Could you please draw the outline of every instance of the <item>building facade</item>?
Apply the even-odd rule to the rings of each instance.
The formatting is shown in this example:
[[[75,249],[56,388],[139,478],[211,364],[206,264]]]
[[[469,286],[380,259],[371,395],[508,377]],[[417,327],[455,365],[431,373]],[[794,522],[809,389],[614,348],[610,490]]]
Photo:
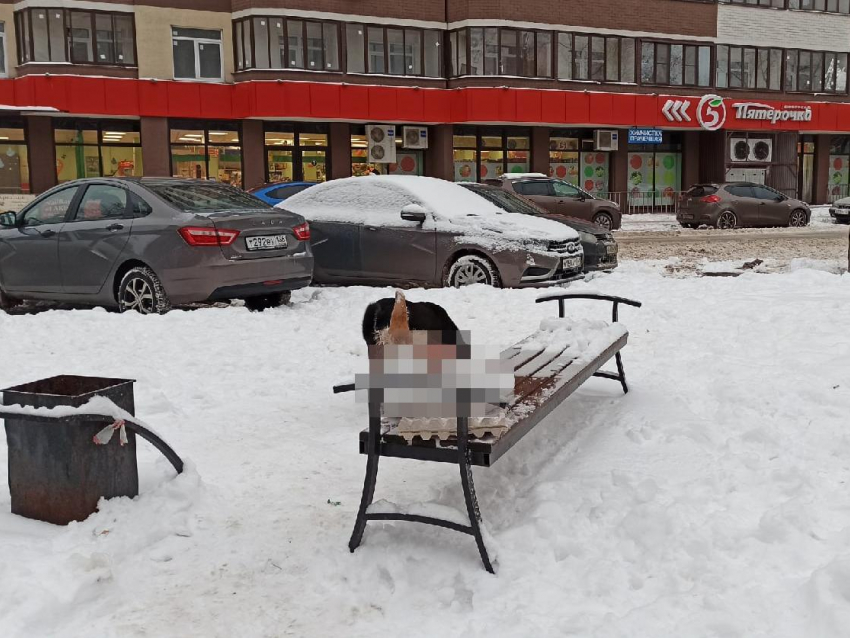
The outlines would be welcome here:
[[[211,178],[248,188],[270,181],[320,181],[369,172],[429,175],[457,181],[490,179],[506,172],[545,172],[597,193],[615,193],[642,207],[668,205],[693,183],[737,178],[758,181],[816,204],[830,201],[850,191],[850,102],[847,72],[850,49],[850,0],[533,0],[523,3],[504,0],[375,1],[356,5],[348,0],[134,0],[121,3],[81,0],[0,0],[0,193],[38,193],[64,180],[101,175],[170,175]]]

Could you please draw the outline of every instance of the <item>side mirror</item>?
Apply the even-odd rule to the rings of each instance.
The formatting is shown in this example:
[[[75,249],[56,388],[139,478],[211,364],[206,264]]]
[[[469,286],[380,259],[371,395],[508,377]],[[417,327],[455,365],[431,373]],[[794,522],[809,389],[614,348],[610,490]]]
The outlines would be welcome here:
[[[401,219],[418,223],[424,223],[427,218],[428,212],[426,209],[419,205],[415,204],[410,204],[403,207],[401,211]]]
[[[8,211],[0,214],[0,227],[9,228],[13,228],[18,227],[18,220],[17,213],[12,211]]]

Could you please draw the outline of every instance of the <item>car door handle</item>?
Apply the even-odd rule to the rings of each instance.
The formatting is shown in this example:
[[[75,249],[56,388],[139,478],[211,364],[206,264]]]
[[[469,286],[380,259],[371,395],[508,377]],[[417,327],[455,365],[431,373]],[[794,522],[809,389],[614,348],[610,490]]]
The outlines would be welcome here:
[[[759,202],[759,205],[765,205],[765,202],[761,201],[763,202]]]
[[[107,230],[112,232],[119,231],[124,229],[124,225],[119,223],[114,223],[107,227]]]
[[[56,234],[55,231],[48,229],[45,230],[40,232],[41,236],[44,238],[48,238],[52,237]]]
[[[378,229],[377,227],[371,226],[367,226],[367,229],[371,231],[377,231]]]

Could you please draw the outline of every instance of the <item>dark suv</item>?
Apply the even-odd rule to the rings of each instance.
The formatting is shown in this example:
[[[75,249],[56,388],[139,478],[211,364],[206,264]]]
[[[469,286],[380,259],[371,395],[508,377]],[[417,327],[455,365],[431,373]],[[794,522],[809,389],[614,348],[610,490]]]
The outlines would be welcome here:
[[[529,173],[517,175],[506,174],[497,180],[486,180],[487,184],[498,186],[527,198],[554,215],[576,218],[590,221],[608,230],[615,230],[621,227],[621,212],[618,205],[613,201],[597,198],[572,184],[540,174]]]
[[[802,227],[808,225],[811,215],[808,205],[800,200],[792,199],[776,190],[763,185],[747,182],[700,184],[694,186],[682,195],[676,220],[685,228],[694,228],[703,225],[713,226],[719,229],[732,229],[738,227],[758,227],[781,226]]]

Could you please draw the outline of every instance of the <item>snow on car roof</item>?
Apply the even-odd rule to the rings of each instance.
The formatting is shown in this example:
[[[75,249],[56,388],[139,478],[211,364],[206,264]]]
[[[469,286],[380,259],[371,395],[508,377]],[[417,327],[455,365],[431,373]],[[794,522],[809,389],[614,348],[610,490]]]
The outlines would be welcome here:
[[[408,223],[400,219],[401,208],[412,203],[418,203],[434,214],[434,219],[427,222],[435,225],[436,230],[463,233],[466,239],[473,235],[478,237],[478,242],[494,247],[498,240],[519,241],[538,240],[563,241],[579,238],[574,230],[553,220],[506,212],[485,199],[452,182],[436,178],[413,176],[384,176],[373,175],[340,179],[314,186],[291,197],[276,206],[304,216],[308,221],[330,221],[358,223],[380,226],[396,226]]]
[[[542,178],[547,179],[550,177],[542,173],[503,173],[501,177],[508,180],[528,178]]]

